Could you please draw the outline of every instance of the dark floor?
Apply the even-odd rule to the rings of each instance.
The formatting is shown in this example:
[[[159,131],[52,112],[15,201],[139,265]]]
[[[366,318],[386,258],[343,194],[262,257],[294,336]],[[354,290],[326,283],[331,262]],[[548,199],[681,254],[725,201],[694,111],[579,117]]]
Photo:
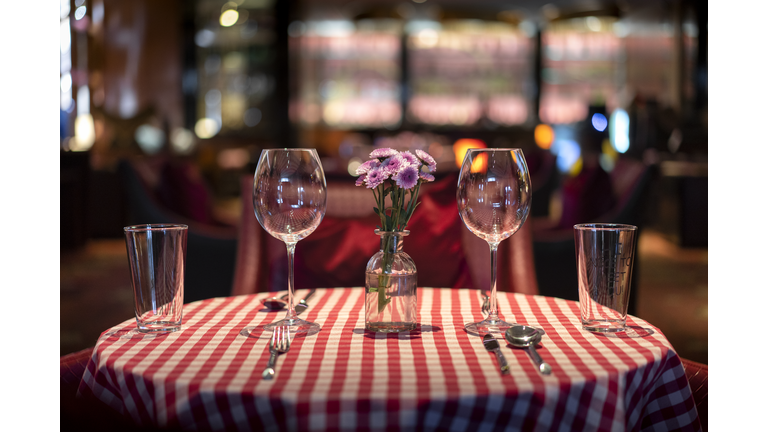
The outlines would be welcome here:
[[[631,289],[638,297],[637,315],[661,329],[682,357],[708,364],[708,253],[706,248],[681,248],[664,236],[648,229],[640,238],[639,247],[638,286]],[[62,251],[60,268],[61,316],[60,350],[62,355],[94,345],[101,332],[114,325],[133,317],[132,293],[124,241],[120,239],[89,240],[86,246],[74,251]]]

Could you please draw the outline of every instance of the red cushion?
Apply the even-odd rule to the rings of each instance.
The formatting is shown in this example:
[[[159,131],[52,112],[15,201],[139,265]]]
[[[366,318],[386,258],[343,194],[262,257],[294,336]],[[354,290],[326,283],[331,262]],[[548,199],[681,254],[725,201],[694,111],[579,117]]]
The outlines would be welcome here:
[[[92,354],[93,346],[61,357],[60,360],[60,375],[61,379],[60,383],[62,392],[66,392],[72,395],[76,394],[78,386],[85,371],[86,366]]]
[[[420,203],[407,227],[411,234],[404,239],[404,251],[410,255],[418,268],[418,286],[447,287],[472,287],[468,265],[462,247],[461,230],[464,226],[458,215],[455,198],[456,176],[451,176],[423,188],[419,196]],[[294,277],[297,289],[307,288],[365,286],[364,272],[368,261],[379,249],[380,239],[374,232],[380,221],[371,210],[371,216],[364,218],[342,218],[326,217],[314,233],[298,243],[296,248]],[[283,271],[273,266],[270,272]]]

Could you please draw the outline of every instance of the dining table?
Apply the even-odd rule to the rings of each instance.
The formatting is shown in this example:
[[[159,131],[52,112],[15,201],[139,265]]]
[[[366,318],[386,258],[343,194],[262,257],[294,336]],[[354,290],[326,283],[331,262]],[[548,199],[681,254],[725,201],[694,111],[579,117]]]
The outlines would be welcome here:
[[[612,334],[593,333],[582,329],[578,302],[553,297],[497,292],[499,315],[507,321],[541,328],[545,333],[536,351],[552,367],[551,375],[542,375],[533,365],[526,350],[510,346],[501,335],[496,335],[510,371],[502,375],[495,354],[486,350],[480,336],[464,331],[465,323],[483,320],[481,293],[477,290],[421,287],[417,289],[418,328],[399,333],[373,333],[365,330],[364,287],[317,289],[301,317],[321,325],[317,334],[293,337],[289,351],[278,356],[273,380],[261,379],[270,354],[268,345],[272,334],[262,327],[284,317],[285,311],[266,310],[260,300],[283,293],[263,293],[207,299],[183,305],[183,328],[174,333],[148,334],[137,332],[135,319],[129,319],[103,332],[95,345],[78,390],[78,397],[94,398],[136,424],[182,430],[329,430],[498,431],[701,431],[693,397],[679,356],[660,330],[637,316],[627,316],[627,332]],[[294,298],[301,299],[309,290],[298,289]]]

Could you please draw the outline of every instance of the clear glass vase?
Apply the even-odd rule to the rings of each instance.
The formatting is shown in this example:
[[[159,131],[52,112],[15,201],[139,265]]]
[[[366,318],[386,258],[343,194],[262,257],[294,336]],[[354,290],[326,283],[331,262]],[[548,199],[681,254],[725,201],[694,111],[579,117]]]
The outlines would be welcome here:
[[[417,270],[415,264],[409,255],[403,251],[403,237],[408,235],[409,231],[394,232],[375,230],[376,234],[381,236],[381,244],[380,249],[369,261],[366,268],[365,307],[365,327],[367,331],[378,332],[400,332],[414,330],[417,326],[417,299],[416,295],[417,279]]]

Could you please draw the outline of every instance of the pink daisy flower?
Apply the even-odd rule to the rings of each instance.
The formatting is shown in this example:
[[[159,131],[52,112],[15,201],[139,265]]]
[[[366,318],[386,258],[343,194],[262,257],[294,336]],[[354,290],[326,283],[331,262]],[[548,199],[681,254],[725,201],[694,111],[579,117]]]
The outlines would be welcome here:
[[[404,152],[400,152],[400,154],[408,163],[408,164],[418,168],[419,167],[421,163],[419,159],[411,153],[408,151],[402,151]]]
[[[400,153],[395,150],[390,148],[380,148],[371,152],[370,157],[371,158],[387,158]]]
[[[419,177],[417,169],[413,166],[407,165],[404,169],[400,170],[394,177],[394,179],[397,185],[398,186],[404,189],[409,189],[413,188],[417,184]]]
[[[381,167],[387,175],[394,175],[401,171],[405,167],[409,166],[408,162],[398,153],[386,159],[381,163]]]
[[[365,180],[368,189],[372,189],[380,185],[388,176],[386,175],[381,167],[370,170],[366,175]]]
[[[420,149],[415,150],[417,157],[428,166],[429,172],[434,172],[436,169],[436,162],[433,157],[424,151]]]
[[[367,161],[359,166],[356,171],[356,174],[359,175],[367,174],[370,170],[378,167],[381,163],[376,159],[372,159],[368,161]]]
[[[419,178],[427,182],[431,182],[435,180],[435,178],[432,174],[419,172]]]

